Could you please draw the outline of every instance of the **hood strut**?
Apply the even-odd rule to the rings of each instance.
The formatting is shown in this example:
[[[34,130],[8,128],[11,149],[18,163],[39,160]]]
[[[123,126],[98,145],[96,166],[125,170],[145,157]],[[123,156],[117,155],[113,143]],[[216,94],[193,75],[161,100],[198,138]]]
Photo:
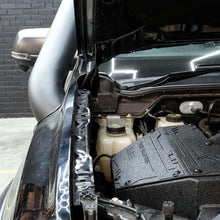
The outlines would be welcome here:
[[[39,121],[51,113],[59,107],[62,103],[64,96],[64,84],[68,73],[71,67],[71,63],[74,57],[76,50],[77,41],[76,43],[75,16],[73,0],[63,0],[52,24],[50,31],[46,40],[42,48],[38,58],[32,71],[29,81],[29,90],[28,92],[30,105],[33,113],[37,120]]]

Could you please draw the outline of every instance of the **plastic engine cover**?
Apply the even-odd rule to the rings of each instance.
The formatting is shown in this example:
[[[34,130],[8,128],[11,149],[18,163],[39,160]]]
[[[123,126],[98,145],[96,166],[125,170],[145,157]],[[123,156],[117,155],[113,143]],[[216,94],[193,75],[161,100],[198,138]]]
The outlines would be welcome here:
[[[220,203],[220,146],[208,143],[208,140],[198,128],[193,125],[185,125],[183,126],[161,127],[150,133],[112,157],[112,172],[115,188],[118,196],[122,199],[130,199],[137,203],[145,205],[157,209],[161,209],[163,201],[170,200],[176,203],[175,207],[176,213],[187,217],[194,218],[198,215],[200,205],[205,204],[215,204]]]

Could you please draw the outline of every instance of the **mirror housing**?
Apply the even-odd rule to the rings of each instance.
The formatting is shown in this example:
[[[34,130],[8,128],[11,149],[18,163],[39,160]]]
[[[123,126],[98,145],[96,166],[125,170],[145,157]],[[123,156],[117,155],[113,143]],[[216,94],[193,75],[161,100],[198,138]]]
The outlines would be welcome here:
[[[18,66],[21,70],[26,72],[30,67],[33,67],[41,49],[44,42],[49,32],[50,28],[37,28],[33,29],[25,29],[21,30],[18,32],[14,42],[13,50],[11,53],[12,58],[13,58]]]

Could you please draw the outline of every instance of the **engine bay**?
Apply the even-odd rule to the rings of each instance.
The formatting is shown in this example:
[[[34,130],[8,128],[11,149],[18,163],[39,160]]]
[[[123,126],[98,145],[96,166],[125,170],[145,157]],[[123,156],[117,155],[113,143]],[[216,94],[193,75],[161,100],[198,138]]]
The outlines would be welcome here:
[[[219,187],[220,179],[220,96],[217,90],[212,92],[193,90],[185,92],[173,91],[159,93],[157,92],[138,97],[117,96],[110,88],[114,87],[104,80],[104,84],[100,83],[99,91],[96,97],[88,95],[87,103],[90,107],[92,117],[82,124],[90,123],[88,134],[90,138],[88,144],[93,166],[94,180],[80,179],[77,186],[80,190],[85,186],[85,182],[95,186],[95,191],[98,196],[99,214],[107,219],[212,219],[220,213],[220,192]],[[91,167],[81,166],[91,176],[92,174]],[[84,135],[79,135],[78,141],[84,141]],[[85,120],[83,110],[79,121]],[[87,131],[78,126],[81,130],[77,134]],[[81,162],[85,156],[79,156]]]

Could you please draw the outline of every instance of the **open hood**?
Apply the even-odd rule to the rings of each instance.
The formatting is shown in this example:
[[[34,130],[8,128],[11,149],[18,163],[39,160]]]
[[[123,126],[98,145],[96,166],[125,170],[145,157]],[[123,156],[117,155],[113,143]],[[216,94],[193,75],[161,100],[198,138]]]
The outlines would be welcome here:
[[[163,47],[171,44],[175,45],[179,44],[183,44],[210,39],[220,38],[220,15],[219,11],[220,5],[220,1],[212,0],[208,1],[196,0],[187,1],[163,0],[102,0],[87,1],[81,0],[75,0],[76,16],[78,32],[78,39],[80,39],[80,43],[79,47],[86,56],[96,60],[97,63],[101,63],[118,54],[136,50],[143,47]]]

